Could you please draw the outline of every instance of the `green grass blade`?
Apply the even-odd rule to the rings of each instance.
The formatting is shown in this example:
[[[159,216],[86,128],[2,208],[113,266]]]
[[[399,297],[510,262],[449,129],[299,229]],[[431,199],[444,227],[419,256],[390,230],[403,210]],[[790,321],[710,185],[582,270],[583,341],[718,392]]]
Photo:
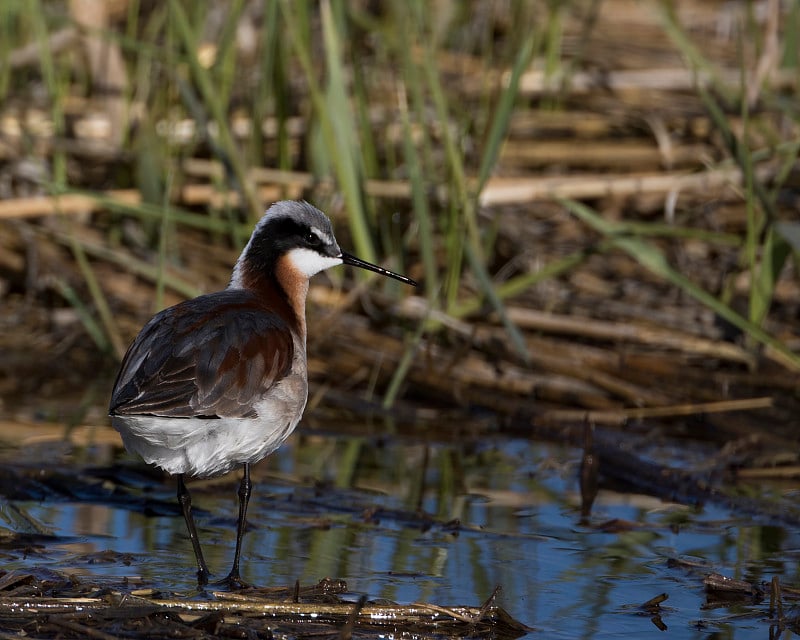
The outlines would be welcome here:
[[[785,263],[791,252],[791,248],[789,244],[776,230],[774,225],[770,225],[766,233],[761,253],[761,263],[751,271],[752,282],[750,296],[750,321],[760,327],[768,313],[773,300],[776,283]]]
[[[496,287],[497,295],[502,301],[521,294],[530,288],[546,280],[557,277],[574,269],[584,262],[591,255],[597,252],[605,250],[606,243],[601,243],[596,250],[580,250],[548,264],[537,271],[516,276],[501,284]],[[463,318],[479,312],[484,305],[482,298],[476,297],[471,297],[455,305],[448,311],[448,315],[457,318]]]
[[[164,214],[163,205],[159,205],[142,202],[135,204],[130,204],[106,195],[102,192],[89,191],[75,188],[67,188],[58,192],[65,194],[77,194],[93,199],[110,211],[121,213],[134,217],[156,221],[160,223]],[[174,206],[170,206],[170,218],[174,223],[188,227],[216,233],[231,233],[232,222],[210,217],[202,213],[196,213]],[[254,226],[250,223],[235,224],[235,231],[239,237],[248,238]]]
[[[508,83],[501,94],[490,128],[478,172],[477,194],[480,193],[488,180],[495,165],[503,142],[507,132],[518,92],[520,79],[528,67],[536,49],[538,31],[534,29],[524,41],[514,62]]]
[[[71,250],[89,291],[90,295],[100,317],[100,320],[114,354],[121,359],[125,351],[125,346],[113,315],[100,283],[97,279],[84,251],[74,234],[69,232]]]
[[[674,4],[668,0],[660,0],[659,4],[661,11],[662,23],[665,33],[673,42],[684,58],[688,66],[698,74],[698,85],[702,87],[703,82],[707,80],[716,87],[726,101],[733,101],[733,95],[729,88],[722,82],[716,69],[691,41],[681,24],[679,23]]]
[[[403,132],[404,157],[407,167],[408,174],[412,189],[412,204],[414,213],[418,226],[418,239],[421,257],[425,276],[424,280],[426,293],[430,304],[440,295],[438,272],[438,263],[434,246],[435,231],[428,206],[428,197],[419,156],[414,141],[406,101],[405,91],[400,91],[400,113]]]
[[[792,251],[800,257],[800,222],[794,221],[781,221],[774,224],[774,229],[791,248]]]
[[[0,3],[0,60],[7,61],[12,50],[14,39],[12,35],[19,17],[19,8],[16,3],[6,2]],[[8,92],[11,78],[11,66],[4,63],[0,65],[0,99],[5,98]]]
[[[33,18],[34,32],[40,51],[40,65],[44,82],[50,97],[50,108],[53,124],[55,137],[64,136],[66,125],[64,109],[66,91],[66,79],[61,78],[50,48],[48,28],[45,19],[46,14],[39,0],[31,0],[29,15]],[[67,162],[65,150],[57,147],[53,152],[52,163],[52,181],[59,186],[65,186],[67,182]]]
[[[261,216],[263,207],[247,175],[247,171],[230,129],[226,111],[209,72],[200,63],[197,56],[197,43],[195,34],[187,16],[179,0],[169,0],[170,14],[184,49],[186,57],[194,79],[202,97],[204,105],[208,108],[218,128],[218,147],[224,154],[223,160],[231,167],[237,182],[237,186],[242,194],[243,206],[254,221]]]
[[[167,177],[167,183],[164,192],[164,200],[162,204],[162,216],[159,237],[155,306],[156,310],[162,309],[164,305],[163,301],[164,299],[166,268],[168,260],[168,253],[169,241],[174,231],[172,220],[170,214],[171,209],[168,205],[168,194],[170,193],[174,175],[171,169]]]
[[[464,245],[464,254],[483,294],[497,313],[509,336],[515,349],[523,361],[529,362],[530,358],[524,338],[518,327],[510,319],[488,273],[477,222],[477,193],[471,193],[467,183],[465,169],[459,149],[447,124],[450,118],[446,97],[438,74],[436,62],[431,50],[426,47],[424,68],[428,86],[442,127],[442,134],[448,165],[452,178],[451,188],[454,202],[450,206],[457,206],[463,218],[466,230],[466,241]]]
[[[327,75],[326,101],[324,113],[318,115],[329,120],[335,143],[332,149],[334,153],[333,164],[348,210],[348,217],[355,247],[364,260],[375,262],[376,254],[372,241],[360,186],[363,173],[360,167],[356,150],[359,144],[353,119],[352,108],[348,99],[348,89],[345,77],[345,61],[337,22],[334,18],[330,0],[323,0],[320,5]]]
[[[383,408],[387,409],[391,408],[399,394],[402,383],[405,379],[413,363],[419,348],[422,338],[429,325],[427,318],[420,321],[416,330],[407,345],[395,370],[385,393],[382,404]]]
[[[56,278],[55,283],[58,290],[61,295],[73,309],[76,313],[84,329],[100,351],[104,353],[111,353],[113,349],[108,337],[101,326],[95,320],[91,312],[81,298],[67,282],[61,278]]]
[[[217,38],[216,44],[217,48],[215,59],[211,74],[214,79],[220,99],[221,104],[229,104],[233,87],[236,81],[237,52],[236,47],[236,33],[237,25],[242,15],[244,7],[244,0],[232,0],[228,4],[224,21],[221,31]]]
[[[784,344],[747,319],[742,316],[708,292],[696,285],[685,276],[671,267],[663,254],[653,245],[634,237],[619,235],[616,225],[603,219],[600,215],[587,206],[575,201],[561,199],[560,202],[572,213],[586,224],[605,236],[612,242],[613,246],[627,253],[648,270],[676,286],[703,304],[730,323],[758,342],[773,349],[785,366],[796,371],[800,371],[800,355],[793,352]]]
[[[354,133],[351,109],[346,97],[343,63],[340,41],[328,0],[321,4],[324,46],[326,51],[326,68],[329,76],[327,90],[323,92],[316,77],[316,69],[309,55],[313,48],[309,40],[308,29],[301,28],[301,21],[307,28],[308,22],[303,3],[294,3],[283,0],[281,4],[282,14],[286,23],[293,50],[305,74],[309,92],[320,128],[324,146],[321,152],[326,154],[325,161],[330,161],[346,203],[354,245],[361,258],[368,261],[375,261],[375,251],[367,225],[354,148],[358,143]]]

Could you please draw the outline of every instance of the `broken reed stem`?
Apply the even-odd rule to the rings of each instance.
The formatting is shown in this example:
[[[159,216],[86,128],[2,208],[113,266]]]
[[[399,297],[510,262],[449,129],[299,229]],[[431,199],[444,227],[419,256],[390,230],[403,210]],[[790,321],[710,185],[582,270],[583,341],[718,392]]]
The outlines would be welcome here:
[[[611,196],[622,197],[640,194],[701,193],[714,193],[725,187],[741,187],[743,178],[740,169],[720,168],[693,173],[674,172],[633,175],[629,174],[581,175],[577,176],[522,178],[490,178],[480,195],[480,206],[494,206],[560,198],[584,199]],[[89,213],[106,209],[109,202],[134,207],[142,202],[140,191],[132,189],[104,191],[95,196],[71,193],[55,196],[37,196],[0,200],[0,219],[39,217],[56,213],[71,214]],[[259,168],[248,173],[249,179],[262,185],[255,191],[260,201],[269,202],[284,198],[299,198],[308,189],[316,189],[320,195],[335,193],[335,185],[330,181],[316,181],[311,174]],[[221,191],[211,183],[185,185],[174,200],[189,205],[238,206],[241,198],[236,191]],[[365,180],[364,191],[369,197],[395,199],[411,199],[413,187],[406,181]],[[183,162],[186,173],[207,178],[223,169],[217,163],[195,159]],[[768,166],[755,171],[759,180],[766,179],[773,171]],[[446,191],[437,192],[437,199],[447,198]]]
[[[354,616],[354,604],[349,602],[333,603],[293,603],[265,601],[255,597],[248,600],[216,600],[198,601],[179,599],[149,599],[129,597],[118,608],[124,611],[127,606],[133,609],[143,606],[184,613],[201,613],[220,612],[226,614],[246,614],[263,616],[272,620],[284,620],[289,621],[306,620],[310,623],[345,623]],[[447,620],[470,624],[480,621],[488,622],[499,609],[495,607],[488,608],[459,606],[447,607],[429,604],[395,605],[366,604],[356,610],[355,623],[376,626],[411,624],[433,629]],[[21,616],[27,614],[45,612],[51,614],[107,610],[113,607],[105,599],[93,598],[52,598],[31,596],[27,597],[0,597],[0,613],[6,616]]]
[[[773,401],[771,397],[761,397],[715,402],[679,404],[661,407],[648,407],[610,410],[602,411],[594,410],[590,411],[572,410],[553,410],[544,412],[536,418],[544,422],[562,422],[587,421],[600,424],[622,424],[630,420],[640,419],[673,417],[734,411],[765,409],[773,406]]]
[[[703,338],[679,331],[630,322],[614,322],[572,315],[558,314],[521,307],[509,306],[506,311],[513,322],[522,329],[538,332],[582,337],[595,340],[639,344],[741,363],[750,366],[754,365],[754,356],[742,348],[731,343]],[[393,312],[416,320],[424,319],[430,313],[424,300],[418,297],[410,296],[402,301]],[[474,325],[448,316],[442,312],[435,312],[440,324],[469,336],[475,333]]]

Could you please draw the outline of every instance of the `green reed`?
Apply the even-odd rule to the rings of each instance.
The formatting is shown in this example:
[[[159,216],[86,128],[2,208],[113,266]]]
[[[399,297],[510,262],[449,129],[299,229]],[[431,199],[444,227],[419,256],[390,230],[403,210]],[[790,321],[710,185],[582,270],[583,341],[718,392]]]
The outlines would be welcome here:
[[[244,54],[236,30],[250,5],[242,0],[226,3],[209,59],[200,55],[207,18],[216,3],[191,3],[175,0],[147,7],[135,0],[128,4],[126,19],[99,34],[122,49],[130,77],[125,99],[136,120],[125,141],[128,166],[119,172],[120,186],[135,186],[142,194],[141,205],[122,205],[95,189],[71,183],[63,146],[52,151],[48,191],[90,193],[111,213],[110,247],[121,241],[123,220],[135,218],[147,235],[157,268],[151,271],[132,258],[120,267],[154,280],[160,293],[168,286],[188,295],[195,287],[169,277],[167,266],[181,260],[174,248],[181,229],[204,230],[211,241],[240,248],[264,207],[248,170],[263,167],[308,171],[321,181],[334,181],[333,193],[314,189],[306,196],[334,214],[346,211],[350,243],[361,257],[404,271],[408,264],[419,264],[420,291],[430,310],[462,318],[493,312],[506,329],[521,361],[527,358],[526,342],[505,311],[506,301],[544,279],[566,274],[582,264],[591,252],[583,249],[501,282],[491,271],[498,228],[481,215],[480,197],[495,169],[514,116],[525,110],[566,108],[565,94],[556,88],[538,105],[525,104],[519,97],[519,79],[536,62],[565,89],[581,60],[582,48],[570,59],[564,52],[565,5],[522,0],[510,3],[511,19],[502,43],[460,3],[388,0],[375,11],[343,0],[265,2],[261,8],[254,53]],[[692,42],[668,3],[661,3],[663,31],[702,80],[696,89],[732,161],[743,171],[747,226],[741,235],[655,222],[622,220],[609,227],[585,204],[563,201],[564,205],[602,238],[592,251],[623,251],[740,328],[756,342],[771,345],[796,365],[796,356],[764,330],[779,273],[799,255],[800,229],[774,214],[779,190],[790,178],[800,154],[800,141],[775,139],[769,148],[755,146],[749,138],[761,125],[744,98],[749,86],[731,87]],[[0,21],[0,60],[33,38],[42,50],[37,70],[48,93],[56,135],[66,137],[65,104],[70,92],[75,57],[53,55],[47,42],[52,31],[70,23],[66,8],[40,1],[2,3]],[[742,316],[731,309],[731,277],[718,295],[702,291],[663,257],[647,239],[666,237],[742,247],[740,269],[749,275],[748,312]],[[185,208],[175,206],[175,192],[189,180],[181,161],[196,154],[218,160],[225,170],[215,186],[239,192],[240,205]],[[77,238],[71,250],[85,280],[89,299],[79,304],[75,292],[63,290],[95,341],[109,349],[120,341],[109,303]],[[449,80],[441,58],[451,52],[468,53],[482,66],[470,79],[487,87],[469,101]],[[388,403],[398,396],[422,339],[440,328],[429,316],[408,329],[408,348],[385,394]],[[798,69],[800,8],[791,7],[782,32],[782,69]],[[407,182],[411,203],[367,196],[364,183],[372,178]],[[25,86],[30,74],[0,64],[0,96]],[[760,99],[796,123],[796,102],[765,90]],[[163,129],[191,119],[197,130],[188,143],[173,141]],[[779,166],[772,185],[762,185],[753,168],[768,158]],[[232,118],[237,110],[249,115],[252,129],[243,137],[234,132]],[[396,282],[381,282],[385,294],[399,299],[410,292]],[[502,84],[492,81],[492,72],[506,70]],[[742,35],[757,41],[758,26]],[[734,116],[744,124],[741,131],[731,124]],[[586,33],[591,32],[591,11],[587,13]],[[269,121],[275,133],[261,129]]]

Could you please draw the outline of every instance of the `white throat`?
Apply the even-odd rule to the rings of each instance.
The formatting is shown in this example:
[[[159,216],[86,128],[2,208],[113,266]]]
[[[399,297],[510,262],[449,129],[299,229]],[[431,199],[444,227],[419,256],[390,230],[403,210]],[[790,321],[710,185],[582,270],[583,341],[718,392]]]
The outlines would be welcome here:
[[[328,268],[342,264],[343,260],[339,257],[324,256],[315,251],[304,248],[296,248],[288,252],[287,257],[293,267],[307,278],[311,278],[315,274]]]

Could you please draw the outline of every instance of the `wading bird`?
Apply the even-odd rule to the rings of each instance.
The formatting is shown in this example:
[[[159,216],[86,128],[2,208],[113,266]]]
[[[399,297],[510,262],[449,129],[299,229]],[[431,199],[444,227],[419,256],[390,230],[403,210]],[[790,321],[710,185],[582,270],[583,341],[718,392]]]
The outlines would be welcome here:
[[[341,251],[326,215],[306,202],[284,201],[271,206],[257,224],[233,270],[227,289],[189,300],[159,312],[143,328],[126,353],[113,389],[109,412],[127,450],[177,477],[177,495],[196,557],[198,585],[207,585],[209,574],[192,516],[191,499],[184,477],[210,477],[226,473],[240,465],[244,468],[238,492],[239,504],[235,552],[231,571],[222,582],[235,589],[243,586],[239,571],[240,553],[251,489],[250,466],[278,448],[300,421],[307,399],[307,374],[305,305],[309,279],[316,273],[339,264],[355,265],[415,286],[414,281]]]

